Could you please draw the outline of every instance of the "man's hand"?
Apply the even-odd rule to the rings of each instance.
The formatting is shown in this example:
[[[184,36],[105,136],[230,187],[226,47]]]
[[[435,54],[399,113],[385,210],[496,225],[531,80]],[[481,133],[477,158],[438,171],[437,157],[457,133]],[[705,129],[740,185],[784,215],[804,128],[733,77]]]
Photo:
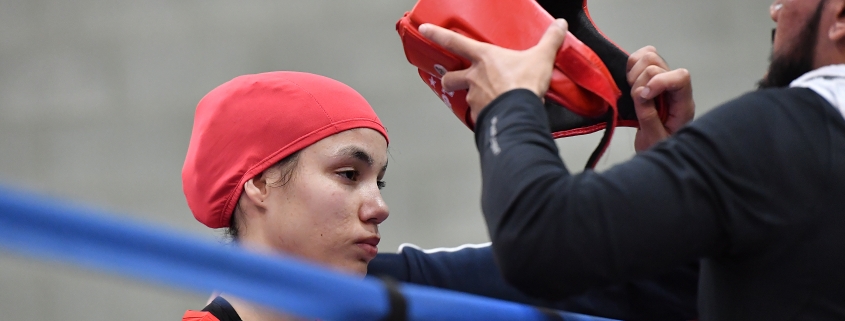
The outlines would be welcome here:
[[[633,99],[640,127],[636,133],[634,146],[637,152],[644,151],[674,133],[693,118],[695,109],[689,72],[685,69],[681,68],[670,71],[668,66],[652,46],[647,46],[632,54],[628,59],[627,68],[627,79],[632,88],[631,94]],[[662,123],[656,110],[654,98],[663,93],[669,109],[666,122]]]
[[[530,90],[542,98],[548,89],[553,69],[554,59],[564,40],[568,26],[565,20],[557,19],[547,30],[536,46],[523,51],[511,50],[473,40],[457,33],[431,24],[422,24],[418,30],[426,37],[450,51],[471,61],[471,66],[467,69],[447,72],[442,79],[442,85],[445,91],[468,89],[467,101],[471,109],[471,117],[474,122],[479,113],[493,100],[500,95],[511,90],[521,88]]]

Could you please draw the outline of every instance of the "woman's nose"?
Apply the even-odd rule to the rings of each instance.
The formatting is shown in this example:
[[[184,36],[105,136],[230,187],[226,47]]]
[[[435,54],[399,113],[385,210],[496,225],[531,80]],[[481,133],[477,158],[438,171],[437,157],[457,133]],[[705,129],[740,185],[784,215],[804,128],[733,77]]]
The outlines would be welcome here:
[[[770,5],[770,13],[771,17],[774,22],[778,22],[777,21],[778,14],[783,5],[780,1],[776,1]]]
[[[376,190],[374,195],[367,198],[361,209],[360,216],[361,221],[372,222],[376,224],[379,224],[386,220],[389,215],[389,209],[380,192]]]

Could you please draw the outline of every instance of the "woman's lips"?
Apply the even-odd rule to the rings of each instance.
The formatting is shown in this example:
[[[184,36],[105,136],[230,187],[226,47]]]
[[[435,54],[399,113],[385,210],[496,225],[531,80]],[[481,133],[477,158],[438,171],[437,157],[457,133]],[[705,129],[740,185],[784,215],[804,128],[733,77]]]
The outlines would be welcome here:
[[[378,237],[370,237],[362,239],[355,243],[359,248],[363,250],[365,257],[368,261],[373,259],[377,255],[378,251],[377,246],[381,238]]]

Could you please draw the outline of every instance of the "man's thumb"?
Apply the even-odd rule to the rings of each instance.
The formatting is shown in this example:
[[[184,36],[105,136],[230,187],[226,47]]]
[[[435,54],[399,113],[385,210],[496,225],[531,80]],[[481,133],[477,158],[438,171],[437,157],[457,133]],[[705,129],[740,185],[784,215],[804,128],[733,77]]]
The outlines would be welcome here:
[[[565,19],[556,19],[549,27],[544,34],[537,45],[538,48],[544,52],[548,52],[555,55],[563,43],[567,34],[568,24]]]

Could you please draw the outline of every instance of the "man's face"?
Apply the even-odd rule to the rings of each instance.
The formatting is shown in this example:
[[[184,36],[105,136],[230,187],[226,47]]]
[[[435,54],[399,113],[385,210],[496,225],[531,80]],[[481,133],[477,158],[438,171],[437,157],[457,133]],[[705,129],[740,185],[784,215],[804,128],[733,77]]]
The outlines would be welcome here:
[[[760,88],[787,87],[793,80],[814,69],[814,61],[822,10],[825,4],[825,0],[776,0],[771,7],[771,16],[777,25],[776,32],[773,38],[773,48],[768,71],[765,77],[757,83]]]

